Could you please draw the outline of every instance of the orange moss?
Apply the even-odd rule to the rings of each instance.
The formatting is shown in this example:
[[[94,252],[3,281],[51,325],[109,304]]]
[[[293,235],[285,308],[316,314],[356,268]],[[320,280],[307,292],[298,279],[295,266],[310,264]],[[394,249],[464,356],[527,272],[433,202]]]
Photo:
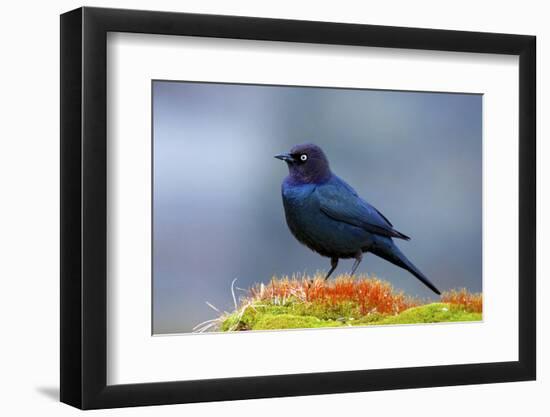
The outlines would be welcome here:
[[[373,278],[363,277],[355,279],[348,275],[343,275],[333,280],[326,280],[320,275],[315,275],[312,280],[304,278],[291,278],[277,279],[273,278],[269,284],[255,286],[250,291],[250,298],[284,304],[285,300],[293,298],[306,302],[329,306],[336,306],[340,304],[352,302],[358,305],[362,316],[369,313],[392,314],[398,314],[406,309],[420,305],[420,301],[401,292],[395,292],[390,283]]]
[[[482,299],[482,293],[472,293],[468,292],[465,288],[458,290],[453,290],[445,292],[441,295],[441,301],[445,303],[462,306],[466,311],[481,313],[483,304]]]

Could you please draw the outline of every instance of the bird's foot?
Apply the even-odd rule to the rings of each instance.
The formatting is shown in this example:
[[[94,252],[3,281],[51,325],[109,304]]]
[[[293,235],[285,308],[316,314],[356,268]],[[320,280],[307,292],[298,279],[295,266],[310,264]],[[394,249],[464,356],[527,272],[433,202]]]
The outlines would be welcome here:
[[[331,258],[331,268],[326,275],[324,280],[326,281],[330,276],[336,268],[338,264],[338,258]]]
[[[355,261],[352,267],[352,269],[350,273],[350,276],[353,277],[355,272],[357,269],[362,260],[363,255],[361,250],[356,254],[355,259]]]

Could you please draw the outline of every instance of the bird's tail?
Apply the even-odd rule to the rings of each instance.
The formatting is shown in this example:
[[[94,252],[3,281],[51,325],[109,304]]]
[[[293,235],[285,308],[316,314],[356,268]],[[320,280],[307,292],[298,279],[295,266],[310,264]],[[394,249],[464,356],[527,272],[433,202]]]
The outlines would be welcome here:
[[[369,248],[369,251],[382,258],[408,271],[416,277],[429,288],[438,295],[442,294],[440,292],[430,280],[412,263],[408,259],[393,242],[392,239],[384,238],[383,241],[379,241],[374,247]]]

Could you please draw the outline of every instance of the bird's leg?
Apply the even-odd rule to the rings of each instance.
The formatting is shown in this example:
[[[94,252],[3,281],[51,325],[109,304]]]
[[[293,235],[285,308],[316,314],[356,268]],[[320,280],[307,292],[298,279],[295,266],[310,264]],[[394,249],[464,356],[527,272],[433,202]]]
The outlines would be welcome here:
[[[353,276],[355,272],[362,260],[363,255],[361,250],[355,255],[355,261],[352,267],[352,269],[350,275]]]
[[[332,273],[336,268],[338,264],[338,258],[333,257],[332,259],[331,257],[331,268],[327,274],[325,278],[325,281],[329,278]]]

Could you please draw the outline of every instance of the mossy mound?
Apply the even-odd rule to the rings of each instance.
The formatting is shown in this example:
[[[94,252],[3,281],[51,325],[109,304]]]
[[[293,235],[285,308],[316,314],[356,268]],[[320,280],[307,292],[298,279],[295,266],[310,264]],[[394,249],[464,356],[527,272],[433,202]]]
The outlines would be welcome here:
[[[268,284],[258,283],[249,288],[244,295],[237,300],[234,289],[235,279],[231,285],[235,311],[222,313],[216,318],[197,325],[194,331],[232,331],[271,330],[386,325],[477,321],[482,320],[483,297],[481,293],[471,293],[465,288],[447,291],[442,294],[438,302],[427,302],[395,290],[390,283],[375,277],[340,275],[330,280],[325,280],[323,274],[317,274],[313,276],[272,277]]]

